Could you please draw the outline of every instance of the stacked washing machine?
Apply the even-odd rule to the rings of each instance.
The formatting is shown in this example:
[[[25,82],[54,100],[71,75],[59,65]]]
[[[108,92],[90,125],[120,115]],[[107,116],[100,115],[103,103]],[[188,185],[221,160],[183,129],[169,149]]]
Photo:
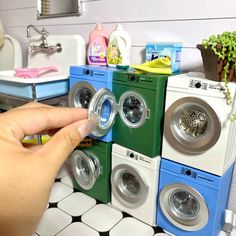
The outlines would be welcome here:
[[[112,205],[129,214],[151,225],[156,225],[157,198],[162,137],[164,108],[167,79],[167,75],[143,74],[134,74],[120,71],[113,74],[113,92],[118,102],[118,114],[113,129],[113,140],[114,142],[112,150],[112,163],[111,184],[112,188],[111,201]]]
[[[111,162],[112,136],[112,130],[108,129],[103,131],[98,135],[91,135],[91,137],[87,137],[82,143],[71,155],[71,164],[74,177],[74,187],[84,193],[102,202],[107,203],[111,201],[111,188],[110,184]],[[105,89],[108,91],[112,91],[112,81],[114,69],[104,67],[84,66],[72,66],[70,69],[70,89],[68,99],[69,106],[83,108],[89,109],[95,94],[101,89]],[[108,101],[105,101],[100,110],[101,113],[100,126],[106,126],[106,120],[110,115],[111,107]]]
[[[79,148],[73,152],[71,156],[73,172],[76,180],[75,184],[82,191],[104,202],[110,202],[115,207],[151,225],[156,225],[157,203],[157,198],[162,137],[164,108],[167,79],[167,75],[143,74],[135,74],[127,70],[118,70],[104,67],[84,66],[71,67],[69,102],[70,106],[88,108],[89,118],[98,117],[98,127],[90,136],[96,140],[91,147],[84,149]],[[106,172],[106,176],[97,187],[98,190],[93,191],[95,184]],[[98,193],[104,191],[107,193],[105,200]],[[102,155],[107,168],[95,166],[101,166]],[[89,179],[90,173],[95,173],[91,181]],[[101,150],[102,148],[106,149],[105,155]]]
[[[227,104],[225,88],[225,84],[186,74],[169,77],[166,94],[163,143],[162,148],[162,158],[160,170],[159,195],[157,217],[157,224],[172,234],[179,236],[191,235],[202,236],[218,236],[224,221],[224,211],[227,206],[228,196],[236,152],[235,146],[236,142],[236,123],[230,121],[230,117],[236,110],[236,105],[234,100],[232,104]],[[232,98],[234,98],[236,88],[235,83],[227,83]]]

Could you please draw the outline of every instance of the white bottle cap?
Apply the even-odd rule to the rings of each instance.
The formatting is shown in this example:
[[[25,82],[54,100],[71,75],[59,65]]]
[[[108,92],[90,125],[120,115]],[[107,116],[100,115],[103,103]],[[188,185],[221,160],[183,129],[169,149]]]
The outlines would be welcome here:
[[[123,31],[124,29],[124,27],[122,26],[123,25],[118,23],[116,26],[116,29],[114,30]]]
[[[226,209],[225,210],[225,223],[227,223],[232,224],[233,222],[233,220],[234,216],[233,211]]]

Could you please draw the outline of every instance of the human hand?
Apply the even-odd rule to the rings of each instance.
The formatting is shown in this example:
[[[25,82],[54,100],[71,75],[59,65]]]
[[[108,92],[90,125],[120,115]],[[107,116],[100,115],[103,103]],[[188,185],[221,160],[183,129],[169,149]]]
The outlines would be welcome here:
[[[53,107],[34,102],[11,110],[0,115],[0,197],[0,235],[9,236],[32,236],[45,210],[50,195],[50,191],[58,171],[69,155],[80,142],[86,136],[95,128],[96,122],[87,120],[87,110],[76,108],[61,108]],[[56,132],[50,140],[45,145],[30,145],[24,146],[21,141],[25,136],[48,132]]]

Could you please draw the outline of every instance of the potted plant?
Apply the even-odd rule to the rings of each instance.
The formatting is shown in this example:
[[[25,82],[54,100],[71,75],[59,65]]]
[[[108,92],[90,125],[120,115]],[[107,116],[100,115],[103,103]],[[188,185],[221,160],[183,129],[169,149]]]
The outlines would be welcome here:
[[[228,82],[236,82],[236,31],[232,32],[224,32],[221,34],[215,35],[211,35],[208,39],[204,39],[201,44],[197,45],[197,47],[201,52],[206,78],[213,80],[220,81],[224,81],[225,83],[227,103],[232,103],[232,99],[230,91],[228,86]],[[233,118],[236,119],[236,114]]]

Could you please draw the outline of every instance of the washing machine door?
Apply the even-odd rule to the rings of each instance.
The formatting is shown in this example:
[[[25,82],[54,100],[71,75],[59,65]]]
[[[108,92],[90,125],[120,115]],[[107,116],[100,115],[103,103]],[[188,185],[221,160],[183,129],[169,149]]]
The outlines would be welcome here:
[[[112,172],[111,176],[112,192],[117,200],[125,206],[131,208],[136,208],[142,205],[145,201],[147,197],[149,190],[149,188],[145,181],[142,177],[138,170],[131,166],[124,164],[120,164],[113,169]]]
[[[124,124],[130,128],[138,128],[142,126],[149,117],[150,113],[150,112],[143,97],[139,94],[137,92],[131,91],[127,91],[121,95],[119,102],[119,114],[121,119]]]
[[[71,163],[73,174],[76,180],[80,187],[86,190],[90,190],[94,185],[96,181],[96,180],[101,173],[102,168],[101,168],[98,160],[96,156],[90,152],[86,151],[76,150],[71,154]]]
[[[174,102],[167,110],[165,114],[164,131],[165,137],[172,147],[181,152],[194,155],[201,153],[211,148],[218,141],[221,131],[221,125],[218,117],[216,113],[211,106],[201,99],[194,97],[185,97]]]
[[[68,99],[68,103],[70,107],[88,108],[91,100],[94,95],[96,92],[95,88],[89,83],[84,81],[83,81],[76,83],[71,89],[69,92]]]
[[[91,100],[88,111],[88,115],[89,119],[95,119],[98,121],[97,128],[91,133],[95,136],[100,137],[105,135],[112,127],[115,121],[115,119],[117,112],[117,105],[115,97],[112,92],[108,89],[107,88],[103,88],[99,90],[98,90]]]
[[[196,231],[201,229],[208,223],[209,217],[209,213],[207,205],[204,199],[198,191],[191,187],[181,183],[176,183],[174,184],[167,185],[161,190],[159,198],[160,204],[161,209],[166,218],[175,226],[186,231]]]

